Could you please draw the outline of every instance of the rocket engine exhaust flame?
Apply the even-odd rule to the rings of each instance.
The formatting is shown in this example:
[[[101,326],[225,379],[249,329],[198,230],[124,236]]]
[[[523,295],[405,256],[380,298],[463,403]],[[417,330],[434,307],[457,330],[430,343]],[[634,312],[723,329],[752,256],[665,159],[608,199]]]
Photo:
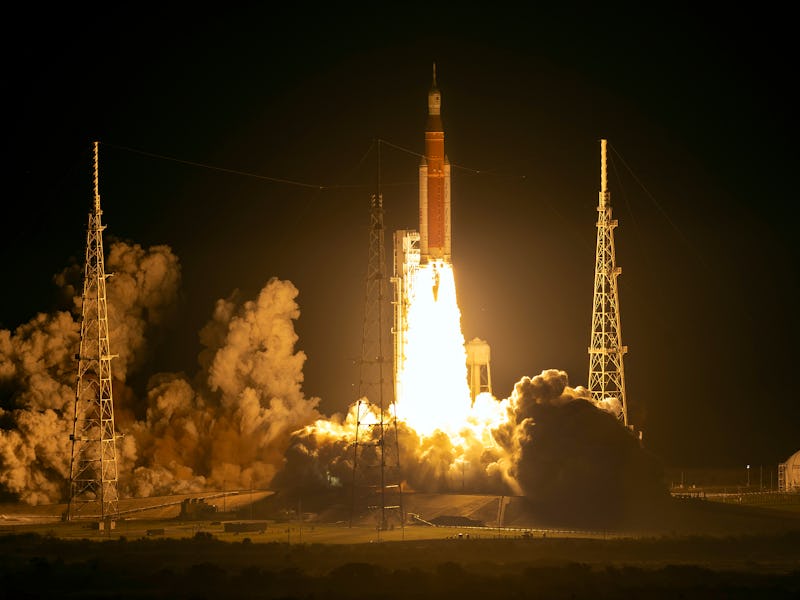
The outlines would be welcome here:
[[[414,270],[410,287],[404,364],[398,375],[399,395],[397,399],[398,417],[406,421],[418,432],[424,435],[430,434],[437,428],[452,434],[458,433],[461,424],[465,422],[471,401],[467,381],[466,358],[452,265],[439,261],[433,261]]]

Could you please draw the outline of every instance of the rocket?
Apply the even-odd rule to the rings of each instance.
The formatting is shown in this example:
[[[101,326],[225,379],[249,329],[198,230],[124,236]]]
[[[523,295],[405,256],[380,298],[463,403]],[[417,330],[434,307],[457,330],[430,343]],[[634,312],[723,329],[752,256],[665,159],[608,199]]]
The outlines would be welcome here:
[[[434,62],[432,85],[428,94],[428,113],[425,134],[425,153],[419,168],[419,186],[420,200],[419,205],[420,261],[423,265],[433,261],[451,262],[451,208],[450,185],[450,163],[444,151],[444,135],[441,117],[441,94],[436,83],[436,66]]]

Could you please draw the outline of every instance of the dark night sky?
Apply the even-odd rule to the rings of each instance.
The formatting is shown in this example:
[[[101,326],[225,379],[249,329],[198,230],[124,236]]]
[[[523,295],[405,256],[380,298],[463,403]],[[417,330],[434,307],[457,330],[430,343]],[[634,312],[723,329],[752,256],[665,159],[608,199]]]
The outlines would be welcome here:
[[[241,7],[205,15],[147,12],[100,16],[82,15],[70,27],[67,14],[19,14],[6,23],[23,41],[4,47],[3,95],[6,102],[2,260],[4,271],[0,326],[11,328],[58,304],[51,276],[82,255],[91,196],[91,142],[101,140],[101,192],[108,238],[171,246],[183,265],[184,311],[150,369],[195,371],[198,331],[210,316],[214,302],[237,288],[250,298],[273,276],[291,280],[300,290],[299,348],[307,353],[305,390],[328,415],[354,401],[367,247],[368,202],[375,180],[374,137],[421,152],[431,63],[438,62],[447,148],[453,171],[453,249],[464,334],[490,342],[495,396],[506,397],[518,379],[550,367],[568,371],[572,386],[586,384],[601,136],[611,144],[610,187],[618,227],[616,236],[630,412],[651,451],[673,466],[775,465],[800,447],[800,416],[795,365],[800,333],[797,252],[793,237],[797,162],[793,51],[787,15],[602,11],[503,11],[503,17],[439,4],[435,17],[423,18],[431,9],[398,3],[393,14],[318,14],[299,5],[290,12]],[[382,146],[382,176],[387,230],[417,227],[417,157]],[[248,173],[342,187],[320,191],[159,159],[130,149]]]

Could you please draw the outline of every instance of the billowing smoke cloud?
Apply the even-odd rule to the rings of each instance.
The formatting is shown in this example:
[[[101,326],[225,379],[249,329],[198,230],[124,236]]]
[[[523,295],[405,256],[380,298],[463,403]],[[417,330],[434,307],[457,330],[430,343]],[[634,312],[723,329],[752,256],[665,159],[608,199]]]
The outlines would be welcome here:
[[[125,381],[130,373],[139,369],[147,357],[147,353],[153,337],[159,333],[159,328],[169,321],[177,309],[181,278],[181,272],[178,258],[167,245],[158,245],[145,249],[138,244],[116,241],[111,244],[105,264],[107,278],[107,294],[109,326],[109,335],[114,353],[113,374],[120,381]],[[77,317],[81,312],[83,277],[83,265],[73,264],[54,277],[54,282],[60,289],[62,297],[67,304],[71,304],[73,314]]]
[[[118,356],[113,363],[114,375],[120,380],[125,381],[129,371],[139,370],[147,356],[147,349],[150,338],[163,325],[171,319],[177,309],[181,278],[180,265],[177,257],[168,246],[162,245],[153,246],[145,250],[139,244],[113,243],[106,261],[106,270],[113,274],[109,281],[107,292],[109,307],[110,338]]]
[[[314,492],[346,489],[352,482],[356,418],[355,403],[347,414],[324,418],[317,410],[318,400],[302,393],[304,353],[296,350],[297,289],[291,282],[270,279],[254,300],[242,300],[237,292],[215,304],[210,322],[198,333],[201,346],[196,374],[164,373],[152,375],[142,395],[126,385],[124,380],[144,364],[152,336],[169,318],[179,296],[180,264],[167,246],[143,247],[116,241],[110,248],[106,269],[116,274],[107,281],[112,352],[120,356],[112,363],[117,430],[124,435],[118,447],[121,493],[135,496],[252,487]],[[484,393],[476,401],[471,415],[459,430],[421,435],[400,413],[395,444],[405,490],[431,492],[468,492],[524,495],[542,518],[574,524],[613,523],[638,504],[664,494],[659,466],[618,419],[619,407],[612,402],[593,403],[586,389],[570,387],[564,371],[548,370],[532,378],[522,377],[509,397],[500,401]],[[14,331],[0,330],[0,494],[34,504],[64,500],[69,467],[69,438],[74,399],[80,299],[75,298],[76,311],[40,314]],[[370,415],[361,414],[361,467],[378,464],[377,429],[363,426],[378,419],[378,410],[365,399]],[[76,291],[74,268],[55,278],[67,295]]]
[[[201,331],[201,340],[205,347],[200,356],[201,369],[194,387],[187,378],[163,374],[151,379],[147,401],[147,419],[134,424],[133,433],[137,443],[137,465],[128,486],[133,495],[148,495],[212,488],[267,487],[282,462],[292,433],[321,417],[317,410],[318,399],[305,399],[302,390],[304,353],[293,349],[298,339],[292,322],[300,316],[295,299],[299,291],[289,282],[271,279],[254,301],[236,302],[236,295],[217,302],[212,320]]]
[[[0,489],[6,494],[32,504],[46,502],[63,494],[69,463],[69,453],[64,451],[68,441],[70,418],[75,392],[74,383],[76,369],[74,359],[78,347],[79,327],[69,312],[59,312],[52,315],[40,314],[14,331],[0,330]]]
[[[498,441],[512,454],[512,474],[518,482],[523,493],[540,516],[551,521],[590,526],[619,524],[623,519],[635,518],[642,508],[666,497],[660,464],[619,421],[619,407],[613,402],[593,403],[586,388],[569,388],[566,372],[548,369],[532,379],[525,377],[516,384],[508,403],[509,419],[496,433]]]
[[[467,492],[524,495],[536,513],[543,519],[574,525],[610,525],[632,513],[640,502],[649,502],[665,496],[659,464],[644,451],[635,436],[618,421],[619,407],[612,402],[593,403],[586,388],[570,388],[566,372],[548,369],[533,378],[525,377],[516,384],[511,396],[501,401],[484,396],[479,401],[492,403],[504,415],[490,430],[489,437],[477,435],[475,430],[467,427],[456,438],[437,430],[430,436],[420,436],[402,419],[398,426],[402,475],[405,489],[428,492]],[[296,434],[288,451],[286,465],[275,481],[276,486],[292,491],[321,492],[334,486],[346,485],[353,476],[355,417],[353,410],[345,419],[319,421]],[[368,456],[377,440],[361,434],[366,463],[378,461]]]
[[[73,312],[61,311],[51,314],[41,313],[14,330],[0,330],[0,493],[33,504],[59,501],[66,493],[71,447],[69,440],[73,415],[80,333],[78,318],[80,314],[82,274],[77,267],[71,267],[53,277],[66,300],[74,306]],[[142,361],[150,322],[159,323],[176,299],[180,278],[178,259],[167,246],[156,246],[146,251],[137,245],[119,242],[112,244],[106,266],[114,275],[107,280],[110,336],[114,353],[119,355],[112,368],[118,384],[123,382],[129,370]],[[125,386],[115,385],[121,399],[127,396]],[[130,439],[122,447],[123,454],[133,452]]]
[[[142,398],[125,384],[126,378],[144,364],[152,337],[175,311],[181,280],[179,261],[168,246],[144,247],[119,241],[110,246],[105,270],[114,274],[107,282],[111,351],[118,356],[112,363],[117,429],[123,436],[117,447],[122,494],[145,495],[227,487],[266,486],[282,461],[291,433],[319,418],[316,399],[306,399],[302,392],[304,353],[293,350],[297,340],[292,322],[299,317],[296,288],[290,283],[274,279],[268,282],[254,301],[239,302],[237,295],[217,302],[211,321],[200,331],[201,350],[199,372],[191,379],[182,374],[163,373],[152,376]],[[0,495],[34,504],[64,500],[71,450],[69,439],[74,404],[79,338],[81,271],[72,267],[54,277],[67,300],[74,299],[74,310],[40,315],[13,331],[0,330]]]
[[[441,430],[424,437],[403,420],[398,419],[396,429],[387,423],[384,436],[387,470],[392,472],[389,478],[397,478],[397,466],[406,491],[445,492],[468,490],[474,493],[509,493],[510,488],[501,461],[505,455],[500,448],[486,448],[466,431],[460,437],[452,438]],[[285,456],[285,464],[272,483],[274,488],[297,494],[311,495],[335,488],[344,489],[351,485],[354,477],[353,462],[355,458],[356,408],[355,403],[344,417],[338,414],[328,419],[321,419],[294,434]],[[362,486],[377,485],[379,478],[380,442],[378,409],[363,398],[362,413],[360,418],[357,481]]]
[[[430,435],[422,435],[400,417],[395,428],[390,420],[385,420],[384,439],[388,467],[391,471],[399,466],[404,489],[428,492],[447,492],[467,490],[476,493],[508,493],[514,484],[504,475],[508,468],[500,465],[507,454],[500,447],[485,447],[469,428],[454,438],[439,429]],[[285,464],[273,483],[273,487],[295,493],[311,494],[349,486],[354,478],[353,463],[356,451],[353,443],[356,437],[356,404],[352,404],[346,416],[336,415],[329,419],[321,419],[295,433],[285,456]],[[379,411],[364,398],[362,404],[359,431],[358,468],[355,477],[365,486],[378,484],[380,455]]]

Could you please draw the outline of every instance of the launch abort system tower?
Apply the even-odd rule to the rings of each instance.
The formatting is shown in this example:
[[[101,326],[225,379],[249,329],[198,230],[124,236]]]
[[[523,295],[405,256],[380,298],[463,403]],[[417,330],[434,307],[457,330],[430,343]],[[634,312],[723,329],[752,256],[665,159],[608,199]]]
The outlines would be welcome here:
[[[68,504],[65,516],[68,520],[79,517],[94,518],[110,526],[110,520],[118,511],[116,443],[112,389],[111,360],[106,292],[106,278],[103,247],[100,199],[98,183],[98,142],[94,142],[94,205],[89,217],[87,236],[80,341],[76,393],[74,406]]]

